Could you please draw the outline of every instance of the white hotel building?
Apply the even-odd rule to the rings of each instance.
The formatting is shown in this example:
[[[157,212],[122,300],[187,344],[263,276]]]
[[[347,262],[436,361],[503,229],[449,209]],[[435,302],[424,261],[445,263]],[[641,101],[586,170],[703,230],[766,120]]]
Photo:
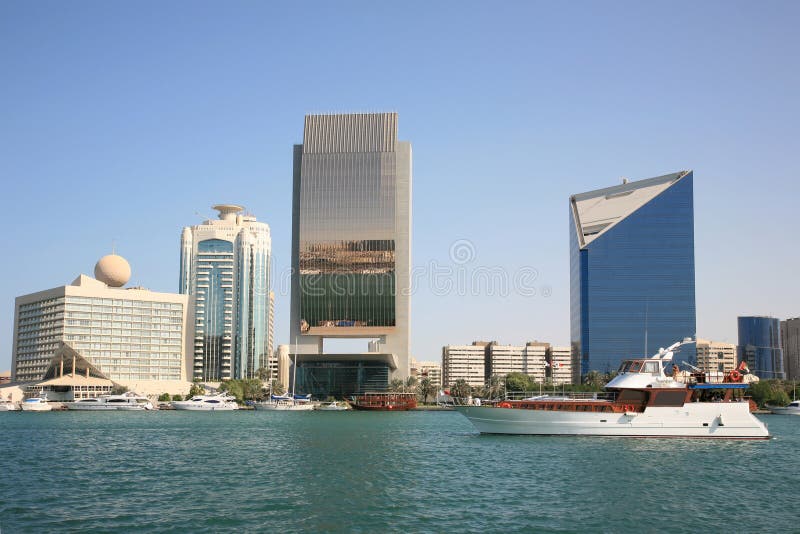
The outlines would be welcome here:
[[[16,382],[37,381],[42,379],[62,341],[66,343],[111,380],[142,393],[188,389],[191,373],[189,360],[185,356],[190,343],[190,296],[155,292],[140,288],[122,288],[130,275],[130,267],[122,257],[112,255],[102,258],[95,269],[95,276],[103,281],[81,274],[72,284],[17,297],[15,301],[15,315],[12,360],[12,379]]]

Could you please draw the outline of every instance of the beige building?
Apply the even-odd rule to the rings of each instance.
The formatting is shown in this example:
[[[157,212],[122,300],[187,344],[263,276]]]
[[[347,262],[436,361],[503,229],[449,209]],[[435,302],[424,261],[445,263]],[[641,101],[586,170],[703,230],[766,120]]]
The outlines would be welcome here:
[[[418,361],[411,357],[411,375],[419,380],[423,378],[429,378],[435,387],[440,388],[442,385],[442,365],[436,362],[426,361]]]
[[[443,387],[450,387],[457,381],[463,379],[472,387],[480,387],[484,385],[486,380],[486,374],[485,355],[488,342],[477,341],[470,345],[452,345],[443,347],[442,354],[442,377]]]
[[[737,368],[737,345],[732,343],[717,342],[698,338],[696,341],[697,365],[701,370],[707,373],[714,372],[719,372],[726,373]]]
[[[510,373],[514,372],[526,374],[532,378],[538,383],[544,383],[546,378],[546,357],[549,344],[536,341],[531,341],[522,346],[508,345],[503,345],[492,343],[488,345],[486,353],[487,370],[486,368],[486,377],[496,376],[504,377]]]
[[[548,357],[549,381],[554,384],[568,384],[572,382],[572,362],[571,347],[550,346],[548,349]]]
[[[274,369],[271,368],[271,375],[274,379],[276,378],[287,390],[290,386],[289,381],[291,363],[290,358],[290,347],[287,345],[279,345],[275,352],[274,363],[275,361]]]
[[[62,342],[65,342],[107,379],[143,394],[166,392],[186,393],[190,385],[191,361],[187,356],[191,342],[191,320],[190,299],[187,295],[153,292],[140,287],[123,288],[130,275],[130,268],[124,259],[114,254],[101,259],[95,269],[95,279],[82,274],[68,285],[18,297],[15,301],[15,316],[12,358],[12,376],[14,381],[38,381],[42,380]]]

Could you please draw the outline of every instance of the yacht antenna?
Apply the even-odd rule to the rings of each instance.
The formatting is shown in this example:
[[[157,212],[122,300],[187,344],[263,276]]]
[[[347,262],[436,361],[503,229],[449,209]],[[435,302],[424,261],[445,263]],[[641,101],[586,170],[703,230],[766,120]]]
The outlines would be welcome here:
[[[648,326],[649,304],[649,300],[647,300],[646,303],[645,325],[644,348],[644,358],[648,357],[649,352],[648,351]]]

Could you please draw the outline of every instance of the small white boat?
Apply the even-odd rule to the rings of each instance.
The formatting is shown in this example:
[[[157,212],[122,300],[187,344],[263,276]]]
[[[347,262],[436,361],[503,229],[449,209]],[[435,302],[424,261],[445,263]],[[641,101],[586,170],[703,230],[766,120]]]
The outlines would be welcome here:
[[[227,411],[238,410],[238,406],[234,397],[224,394],[217,395],[196,395],[189,400],[181,401],[172,401],[171,404],[175,410],[200,411]]]
[[[106,395],[95,398],[80,399],[76,401],[64,403],[68,410],[81,411],[135,411],[150,410],[154,409],[153,405],[146,397],[142,397],[135,394],[123,394],[121,395]]]
[[[784,407],[767,406],[771,413],[779,415],[800,415],[800,401],[796,400]]]
[[[306,411],[314,409],[314,405],[311,401],[310,396],[294,396],[286,395],[284,396],[272,395],[269,400],[256,403],[253,405],[255,410],[274,411]]]
[[[52,410],[52,406],[48,403],[46,394],[42,393],[37,397],[26,399],[21,403],[21,407],[22,411],[30,411],[43,412]]]
[[[333,401],[333,402],[326,404],[318,406],[317,409],[323,411],[345,411],[350,409],[346,403],[337,401]]]
[[[19,405],[16,403],[9,401],[5,400],[1,400],[3,401],[0,401],[0,412],[5,411],[19,411],[20,409]]]

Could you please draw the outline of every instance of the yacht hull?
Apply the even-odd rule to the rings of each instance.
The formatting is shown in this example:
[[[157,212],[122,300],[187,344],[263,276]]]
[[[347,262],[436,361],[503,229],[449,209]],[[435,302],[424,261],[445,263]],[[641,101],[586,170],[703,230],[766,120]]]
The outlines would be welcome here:
[[[80,403],[65,403],[68,410],[73,411],[145,411],[146,409],[143,405],[83,405]]]
[[[467,418],[480,433],[491,434],[582,436],[630,437],[643,438],[698,438],[721,439],[769,439],[769,433],[765,425],[750,413],[748,403],[739,402],[735,403],[692,403],[679,407],[648,407],[642,412],[615,413],[603,412],[550,411],[546,410],[468,406],[453,407]]]
[[[260,404],[256,403],[258,404],[254,404],[254,409],[258,411],[309,411],[314,409],[314,405],[310,403],[291,405],[285,405],[270,403],[264,404]]]
[[[42,412],[47,412],[52,411],[52,407],[48,404],[44,403],[24,403],[24,401],[21,405],[21,411]]]
[[[185,401],[175,401],[171,403],[173,408],[176,410],[191,411],[233,411],[238,409],[238,406],[219,405],[215,406],[201,405],[191,403],[187,404],[182,403]]]

